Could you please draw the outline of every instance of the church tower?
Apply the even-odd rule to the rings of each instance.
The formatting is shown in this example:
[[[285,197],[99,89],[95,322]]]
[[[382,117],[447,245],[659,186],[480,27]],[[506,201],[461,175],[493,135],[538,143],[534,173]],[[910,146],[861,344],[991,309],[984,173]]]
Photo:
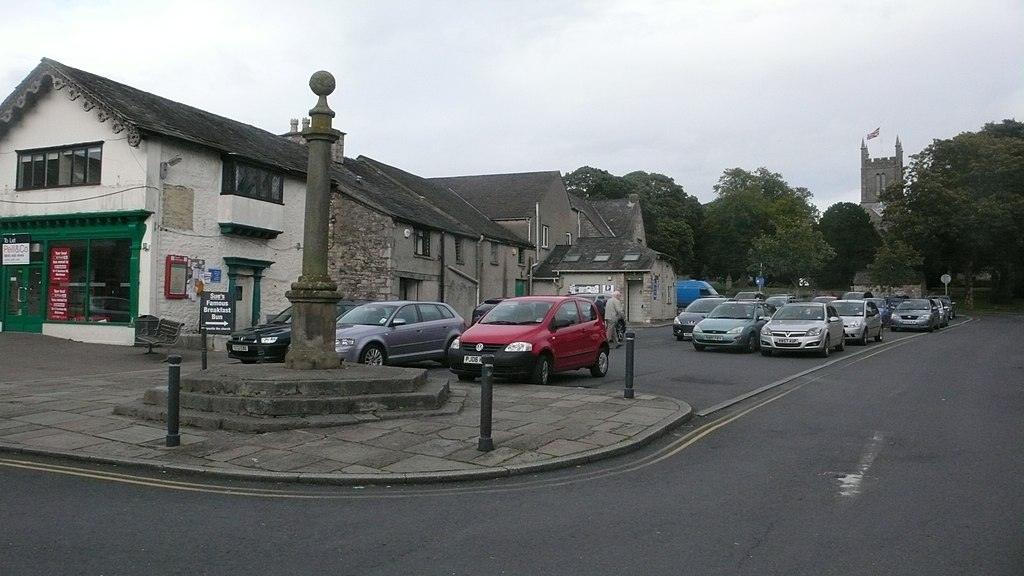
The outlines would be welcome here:
[[[879,199],[883,190],[893,183],[902,181],[903,169],[903,152],[901,143],[897,135],[895,146],[895,156],[889,157],[871,158],[864,140],[861,145],[861,206],[867,211],[873,222],[880,221],[883,206]]]

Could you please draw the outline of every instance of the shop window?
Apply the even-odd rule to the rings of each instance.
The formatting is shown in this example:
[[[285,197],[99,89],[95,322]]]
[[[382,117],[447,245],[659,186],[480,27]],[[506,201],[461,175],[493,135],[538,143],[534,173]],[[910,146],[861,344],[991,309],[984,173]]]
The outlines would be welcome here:
[[[102,146],[98,144],[84,144],[65,147],[36,150],[19,152],[16,188],[20,190],[83,185],[94,185],[100,183],[102,160]]]
[[[283,204],[283,176],[270,170],[233,159],[225,159],[223,165],[222,194],[236,195],[263,201]]]
[[[104,239],[100,240],[76,240],[51,242],[49,246],[49,288],[47,310],[47,319],[53,321],[115,323],[127,323],[131,321],[131,297],[132,287],[130,275],[131,241],[127,239]]]

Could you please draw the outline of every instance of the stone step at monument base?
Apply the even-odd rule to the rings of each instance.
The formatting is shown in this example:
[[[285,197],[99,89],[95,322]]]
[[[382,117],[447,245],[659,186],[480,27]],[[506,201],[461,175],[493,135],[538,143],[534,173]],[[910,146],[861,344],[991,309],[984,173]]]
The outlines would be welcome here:
[[[266,364],[250,365],[229,364],[183,375],[181,382],[181,391],[217,395],[226,395],[244,397],[291,397],[340,396],[413,392],[427,383],[427,371],[423,369],[385,366],[368,366],[360,364],[345,364],[344,368],[333,370],[293,370],[285,368],[283,364]]]
[[[466,398],[464,393],[454,392],[434,408],[424,409],[386,410],[359,413],[323,414],[300,416],[257,416],[229,413],[221,413],[182,408],[179,413],[179,421],[182,426],[191,426],[204,429],[219,429],[251,433],[260,433],[293,429],[333,427],[400,418],[414,418],[458,414],[461,410]],[[141,419],[166,422],[166,402],[158,404],[149,404],[141,399],[133,402],[116,406],[113,413]],[[443,382],[447,391],[447,381]]]
[[[429,410],[439,408],[449,397],[448,379],[426,381],[416,391],[341,395],[240,396],[225,394],[212,394],[181,391],[179,403],[181,408],[206,412],[227,413],[259,417],[308,416],[335,414],[368,413],[383,411],[412,410]],[[142,400],[145,404],[167,406],[167,386],[161,386],[146,390]]]

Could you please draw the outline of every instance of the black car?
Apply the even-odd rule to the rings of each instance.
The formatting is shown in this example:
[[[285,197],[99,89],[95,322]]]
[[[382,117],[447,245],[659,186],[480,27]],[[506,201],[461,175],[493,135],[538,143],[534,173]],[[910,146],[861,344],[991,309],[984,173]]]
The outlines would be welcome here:
[[[270,362],[283,362],[291,339],[291,325],[293,308],[289,307],[279,314],[270,319],[267,323],[237,331],[232,334],[227,344],[228,356],[239,360],[243,363]],[[366,300],[342,300],[337,303],[337,310],[336,319],[358,306],[367,302]]]
[[[476,324],[486,313],[492,309],[499,303],[506,298],[491,298],[485,300],[481,303],[472,311],[470,324]]]

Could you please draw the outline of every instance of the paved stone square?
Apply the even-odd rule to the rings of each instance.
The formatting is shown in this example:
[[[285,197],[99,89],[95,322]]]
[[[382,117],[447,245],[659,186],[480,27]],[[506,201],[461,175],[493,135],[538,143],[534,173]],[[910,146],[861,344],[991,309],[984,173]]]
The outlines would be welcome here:
[[[643,393],[633,400],[622,400],[620,390],[505,384],[494,385],[492,438],[496,449],[491,452],[478,451],[480,385],[452,382],[452,394],[466,399],[458,413],[382,420],[371,414],[361,415],[357,423],[343,426],[251,433],[181,427],[181,447],[165,448],[165,425],[112,414],[115,405],[139,398],[147,388],[166,383],[166,365],[137,349],[98,346],[43,339],[44,343],[68,349],[69,360],[84,364],[78,375],[70,374],[65,361],[53,366],[51,379],[40,366],[10,375],[0,372],[0,448],[173,467],[186,467],[254,475],[279,473],[399,479],[444,474],[444,479],[464,473],[507,472],[513,468],[562,461],[568,464],[633,447],[689,417],[690,407],[684,402]],[[196,357],[187,357],[182,373],[198,369]]]

